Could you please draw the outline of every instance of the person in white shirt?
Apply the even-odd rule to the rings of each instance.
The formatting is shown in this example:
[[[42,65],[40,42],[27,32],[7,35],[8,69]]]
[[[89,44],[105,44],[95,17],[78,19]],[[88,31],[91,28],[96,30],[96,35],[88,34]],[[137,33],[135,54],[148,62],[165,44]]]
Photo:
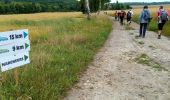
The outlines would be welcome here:
[[[133,11],[130,9],[127,13],[127,23],[130,24],[131,22],[131,20],[133,16]]]

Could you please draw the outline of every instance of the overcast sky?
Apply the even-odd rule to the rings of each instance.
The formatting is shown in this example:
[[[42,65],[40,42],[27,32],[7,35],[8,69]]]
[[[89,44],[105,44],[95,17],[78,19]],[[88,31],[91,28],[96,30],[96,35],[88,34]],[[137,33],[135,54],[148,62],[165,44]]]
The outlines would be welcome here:
[[[157,2],[170,1],[170,0],[118,0],[120,2]],[[117,0],[111,0],[111,2],[116,2]]]

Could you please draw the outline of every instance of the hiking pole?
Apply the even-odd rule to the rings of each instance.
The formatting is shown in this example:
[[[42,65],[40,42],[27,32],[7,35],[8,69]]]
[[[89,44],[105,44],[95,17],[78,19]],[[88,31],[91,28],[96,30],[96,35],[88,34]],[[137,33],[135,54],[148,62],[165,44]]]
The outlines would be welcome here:
[[[149,18],[148,22],[147,29],[149,29],[149,26],[152,19],[152,18],[153,17]]]

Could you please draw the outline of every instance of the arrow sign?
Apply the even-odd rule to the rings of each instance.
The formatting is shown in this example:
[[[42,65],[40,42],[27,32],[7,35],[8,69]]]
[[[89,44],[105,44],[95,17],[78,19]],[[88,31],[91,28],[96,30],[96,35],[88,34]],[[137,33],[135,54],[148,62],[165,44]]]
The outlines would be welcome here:
[[[15,43],[11,43],[6,45],[0,45],[0,57],[2,57],[16,54],[23,52],[27,52],[30,51],[30,41],[26,40],[28,41],[23,41]]]
[[[4,72],[5,71],[15,68],[16,68],[23,65],[30,63],[29,54],[30,48],[30,44],[28,32],[28,29],[22,29],[24,30],[19,30],[4,32],[0,32],[0,71]]]
[[[24,55],[24,60],[27,61],[28,57],[27,55]]]
[[[16,42],[27,40],[29,40],[28,33],[28,29],[24,29],[22,30],[10,31],[4,32],[0,32],[0,45],[2,45]]]
[[[29,54],[29,52],[23,52],[25,53],[21,53],[16,55],[7,56],[9,57],[0,58],[0,62],[1,72],[3,72],[11,69],[16,68],[23,65],[30,63]]]
[[[29,34],[24,31],[23,34],[24,34],[24,38],[26,38],[28,35]]]
[[[29,46],[30,48],[30,44],[26,43],[25,44],[25,48],[26,50]]]

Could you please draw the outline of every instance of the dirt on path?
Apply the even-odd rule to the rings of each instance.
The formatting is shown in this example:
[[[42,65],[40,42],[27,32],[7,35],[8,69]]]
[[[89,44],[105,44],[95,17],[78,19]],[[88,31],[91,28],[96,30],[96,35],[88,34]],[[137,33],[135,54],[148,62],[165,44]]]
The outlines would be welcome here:
[[[137,38],[138,32],[138,25],[134,23],[130,26],[134,30],[127,30],[126,26],[120,26],[119,22],[115,21],[113,23],[113,30],[110,35],[104,46],[94,58],[94,61],[89,65],[87,70],[80,79],[80,81],[74,86],[72,90],[68,92],[68,96],[63,100],[170,100],[170,41],[167,37],[163,37],[158,41],[156,33],[149,31],[148,30],[146,34],[146,38]],[[143,58],[142,54],[146,57]]]

